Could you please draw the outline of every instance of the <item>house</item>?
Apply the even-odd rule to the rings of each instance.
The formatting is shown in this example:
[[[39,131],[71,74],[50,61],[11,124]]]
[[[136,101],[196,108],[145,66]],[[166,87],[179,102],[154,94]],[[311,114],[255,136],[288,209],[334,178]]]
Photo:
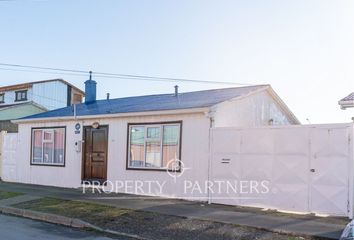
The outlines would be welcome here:
[[[96,82],[91,79],[85,82],[85,103],[75,105],[26,117],[13,121],[19,125],[16,165],[16,182],[76,188],[87,182],[101,183],[108,188],[114,182],[116,189],[121,187],[123,182],[129,184],[138,179],[144,183],[137,191],[126,185],[120,192],[177,197],[183,195],[182,181],[186,179],[193,181],[208,179],[208,164],[211,127],[249,127],[275,125],[291,125],[300,123],[294,115],[269,85],[260,85],[180,93],[177,86],[174,93],[101,100],[96,100]],[[164,192],[159,191],[157,186],[151,186],[151,181],[164,181]],[[201,193],[196,198],[205,196]]]
[[[345,110],[345,109],[354,107],[354,92],[353,92],[347,96],[339,101],[338,104],[340,105],[341,109]]]
[[[50,80],[46,80],[0,87],[0,131],[5,130],[11,132],[17,132],[17,125],[12,123],[11,120],[59,108],[69,106],[75,103],[81,103],[84,96],[84,92],[78,88],[61,79],[54,79]]]

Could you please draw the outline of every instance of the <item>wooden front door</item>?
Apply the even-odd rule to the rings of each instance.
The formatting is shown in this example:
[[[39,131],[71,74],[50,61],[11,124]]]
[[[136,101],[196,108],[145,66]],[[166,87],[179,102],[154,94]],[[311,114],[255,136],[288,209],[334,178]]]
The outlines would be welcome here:
[[[90,127],[84,127],[84,148],[83,157],[84,155],[83,164],[83,180],[88,181],[98,181],[102,183],[107,180],[107,160],[108,138],[108,126],[101,126],[97,129]]]

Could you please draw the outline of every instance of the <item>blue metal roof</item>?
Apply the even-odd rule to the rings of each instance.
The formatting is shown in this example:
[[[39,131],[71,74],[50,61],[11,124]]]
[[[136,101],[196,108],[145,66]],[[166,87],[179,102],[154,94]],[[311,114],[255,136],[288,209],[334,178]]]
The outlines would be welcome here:
[[[201,91],[181,93],[180,92],[177,98],[174,94],[165,94],[129,97],[106,100],[98,100],[92,103],[85,103],[77,104],[76,109],[76,116],[101,115],[123,113],[127,113],[151,111],[174,110],[196,108],[209,107],[221,102],[237,97],[245,95],[270,85],[256,85],[252,86],[231,88],[217,89]],[[71,106],[21,118],[23,119],[49,118],[70,116],[74,115],[73,107]]]

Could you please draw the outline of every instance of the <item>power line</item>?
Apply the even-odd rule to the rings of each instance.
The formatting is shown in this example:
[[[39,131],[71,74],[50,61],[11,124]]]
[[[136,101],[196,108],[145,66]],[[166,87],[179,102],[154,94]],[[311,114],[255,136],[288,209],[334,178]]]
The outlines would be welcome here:
[[[168,77],[161,77],[142,75],[137,75],[117,73],[97,72],[93,72],[95,75],[95,77],[108,78],[113,78],[133,80],[152,81],[167,82],[165,81],[180,82],[189,82],[209,84],[214,84],[235,85],[254,85],[247,83],[238,83],[219,81],[209,81],[197,79],[176,78]],[[5,63],[0,63],[1,66],[13,67],[18,68],[22,68],[37,69],[42,70],[51,71],[51,72],[45,72],[35,71],[41,73],[48,73],[61,74],[58,71],[69,75],[69,72],[71,76],[74,72],[78,76],[82,76],[81,74],[87,75],[88,71],[73,69],[56,68],[48,67],[42,67],[30,65],[25,65]],[[11,70],[9,69],[1,69],[4,70]],[[28,70],[22,70],[23,71],[30,71]],[[13,71],[17,71],[14,68]],[[53,71],[57,72],[52,72]]]
[[[78,76],[87,76],[87,74],[70,73],[51,72],[47,71],[41,71],[29,70],[19,69],[3,68],[0,67],[0,70],[14,71],[23,72],[31,72],[36,73],[53,74],[63,75]]]

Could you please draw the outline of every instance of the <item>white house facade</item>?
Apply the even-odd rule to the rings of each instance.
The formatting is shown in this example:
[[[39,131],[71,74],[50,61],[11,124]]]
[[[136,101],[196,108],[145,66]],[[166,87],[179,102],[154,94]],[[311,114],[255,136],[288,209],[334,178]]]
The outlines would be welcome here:
[[[155,95],[117,99],[95,100],[96,83],[90,79],[86,83],[86,102],[73,107],[69,107],[27,117],[15,121],[19,126],[17,155],[16,160],[16,182],[74,188],[80,187],[84,183],[93,182],[101,184],[107,189],[127,193],[153,195],[198,200],[205,200],[207,193],[185,193],[186,182],[206,181],[209,175],[210,139],[210,128],[215,127],[244,127],[299,124],[296,118],[268,85],[202,91],[196,92]],[[130,185],[137,180],[142,181],[142,186],[122,186],[122,181]],[[159,186],[155,181],[163,185],[163,192]]]

